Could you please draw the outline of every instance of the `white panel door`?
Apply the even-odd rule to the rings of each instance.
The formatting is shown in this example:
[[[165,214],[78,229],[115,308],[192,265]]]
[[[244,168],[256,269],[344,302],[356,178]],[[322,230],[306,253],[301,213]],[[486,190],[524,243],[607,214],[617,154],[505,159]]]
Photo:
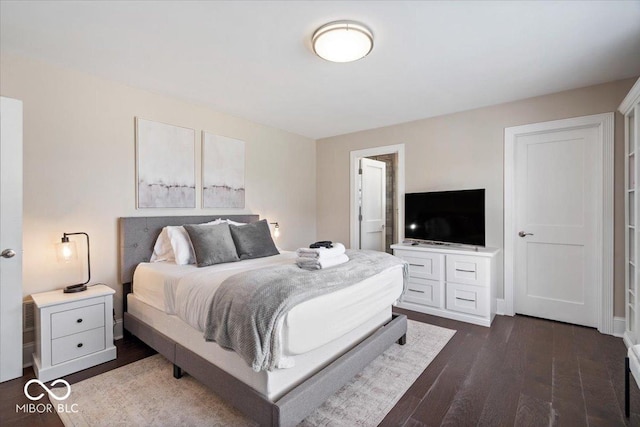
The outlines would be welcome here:
[[[361,193],[360,206],[361,210],[360,233],[360,249],[365,249],[381,251],[385,251],[385,226],[386,216],[385,212],[386,206],[386,163],[366,158],[362,158],[360,164],[361,172]]]
[[[22,102],[14,99],[0,97],[0,251],[2,255],[0,259],[0,382],[5,381],[22,376]]]
[[[515,249],[515,312],[523,314],[594,327],[598,326],[596,284],[597,277],[593,268],[596,254],[596,209],[603,207],[596,197],[596,172],[599,160],[597,155],[599,132],[596,127],[579,129],[559,129],[519,137],[516,144],[515,183],[516,196],[515,217],[518,233]]]

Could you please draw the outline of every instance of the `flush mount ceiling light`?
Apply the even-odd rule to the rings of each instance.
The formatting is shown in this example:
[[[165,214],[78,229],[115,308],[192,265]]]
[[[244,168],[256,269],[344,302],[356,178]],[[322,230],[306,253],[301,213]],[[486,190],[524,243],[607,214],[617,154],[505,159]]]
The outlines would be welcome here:
[[[367,56],[373,47],[373,36],[370,30],[362,24],[354,21],[336,21],[324,25],[315,31],[312,38],[312,43],[314,51],[317,55],[326,60],[334,62],[352,62]]]

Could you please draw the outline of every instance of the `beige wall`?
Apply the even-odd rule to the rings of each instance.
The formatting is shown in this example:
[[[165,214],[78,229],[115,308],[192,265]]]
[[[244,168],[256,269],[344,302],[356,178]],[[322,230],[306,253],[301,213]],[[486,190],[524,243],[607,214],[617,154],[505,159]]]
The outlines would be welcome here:
[[[0,63],[0,95],[23,100],[24,110],[24,295],[59,288],[82,279],[81,262],[64,266],[56,262],[54,248],[63,232],[86,231],[92,236],[92,282],[105,282],[118,291],[115,304],[119,308],[121,304],[117,259],[117,218],[122,216],[243,213],[251,212],[280,222],[282,227],[278,245],[286,249],[293,249],[317,238],[349,242],[349,151],[404,142],[406,148],[406,192],[485,187],[487,191],[487,246],[503,247],[503,128],[511,126],[614,111],[636,79],[630,79],[454,114],[319,140],[316,144],[309,139],[214,111],[197,105],[30,60],[4,55]],[[196,129],[197,178],[199,179],[200,130],[246,140],[246,208],[242,210],[181,209],[135,210],[135,159],[134,120],[135,116]],[[622,117],[616,114],[615,285],[615,315],[624,316],[623,178],[623,138]]]
[[[0,72],[0,91],[2,95],[23,100],[24,107],[24,295],[55,289],[83,280],[82,262],[69,265],[56,263],[54,246],[64,232],[85,231],[91,236],[92,283],[104,282],[118,291],[114,304],[121,314],[121,295],[118,281],[117,218],[123,216],[246,213],[255,213],[281,224],[281,235],[276,244],[286,249],[294,249],[316,239],[315,144],[313,140],[217,112],[200,106],[38,62],[11,56],[2,56]],[[204,130],[246,141],[246,209],[136,209],[134,120],[135,116],[196,129],[197,178],[200,170],[200,131]]]
[[[392,126],[323,139],[317,141],[317,239],[349,242],[349,153],[353,150],[404,143],[406,152],[406,192],[479,188],[486,188],[487,230],[487,246],[503,248],[503,133],[505,127],[615,111],[636,79],[620,81],[548,95],[514,102]],[[624,192],[624,136],[622,115],[616,113],[615,166],[615,316],[624,316]],[[499,294],[503,292],[501,284]]]

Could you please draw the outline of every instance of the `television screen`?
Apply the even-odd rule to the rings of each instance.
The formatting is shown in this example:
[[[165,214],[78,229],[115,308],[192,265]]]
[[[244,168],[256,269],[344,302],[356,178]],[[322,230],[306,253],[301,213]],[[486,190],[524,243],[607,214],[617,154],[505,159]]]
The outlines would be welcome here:
[[[481,246],[485,246],[485,189],[480,189],[470,190],[412,193],[405,194],[405,238],[410,239],[463,244]]]

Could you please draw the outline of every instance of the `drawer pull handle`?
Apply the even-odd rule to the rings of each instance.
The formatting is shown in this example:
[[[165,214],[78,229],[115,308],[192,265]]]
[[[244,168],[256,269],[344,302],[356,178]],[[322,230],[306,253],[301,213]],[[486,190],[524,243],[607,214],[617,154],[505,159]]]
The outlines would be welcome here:
[[[82,323],[83,321],[82,317],[81,319],[80,317],[78,320],[77,318],[77,323]]]
[[[424,294],[426,292],[424,291],[411,289],[407,289],[412,292],[420,293]]]
[[[475,270],[470,270],[460,269],[456,269],[456,271],[463,272],[471,273],[475,273]]]
[[[424,267],[425,266],[421,264],[417,264],[409,263],[410,266],[420,267]]]
[[[78,343],[77,346],[79,348],[83,347],[83,343]]]
[[[459,300],[471,302],[475,302],[475,300],[473,299],[468,299],[464,298],[456,297],[457,300]]]

